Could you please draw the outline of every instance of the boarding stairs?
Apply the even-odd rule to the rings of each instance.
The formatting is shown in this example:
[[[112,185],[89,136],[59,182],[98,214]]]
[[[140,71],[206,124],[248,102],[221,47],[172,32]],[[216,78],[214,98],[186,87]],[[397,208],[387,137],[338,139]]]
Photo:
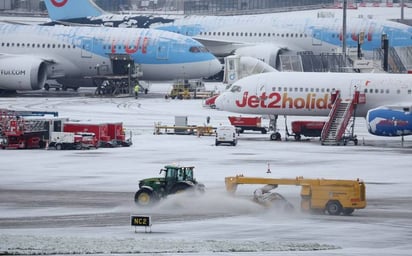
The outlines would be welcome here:
[[[365,94],[362,94],[358,91],[355,92],[352,98],[343,100],[340,95],[339,90],[332,95],[332,99],[335,99],[328,117],[328,121],[324,125],[321,135],[321,145],[346,145],[348,141],[354,141],[355,145],[356,145],[358,141],[353,133],[354,125],[355,113],[357,104],[365,104]],[[351,131],[347,136],[345,132],[351,120],[352,120]]]

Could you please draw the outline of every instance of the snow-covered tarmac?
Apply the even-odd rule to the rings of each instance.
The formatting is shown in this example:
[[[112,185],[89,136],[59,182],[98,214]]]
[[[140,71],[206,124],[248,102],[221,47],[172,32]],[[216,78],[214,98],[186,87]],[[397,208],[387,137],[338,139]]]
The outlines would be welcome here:
[[[238,146],[214,146],[214,137],[153,135],[155,122],[173,125],[175,116],[188,116],[190,124],[203,125],[209,115],[213,126],[229,123],[227,117],[231,113],[203,108],[201,99],[183,101],[149,97],[136,100],[131,98],[43,97],[0,98],[1,108],[58,111],[61,117],[99,122],[123,122],[126,130],[133,133],[133,146],[129,148],[100,149],[86,151],[4,150],[0,152],[0,254],[75,254],[206,255],[364,255],[410,255],[412,248],[412,176],[411,171],[412,141],[408,136],[402,149],[399,138],[380,138],[367,134],[364,119],[357,119],[355,130],[361,145],[333,147],[321,146],[316,139],[299,142],[291,141],[270,142],[268,136],[257,133],[247,133],[240,135]],[[280,186],[277,190],[295,205],[295,212],[287,213],[274,209],[266,210],[249,201],[253,191],[257,186],[239,186],[236,199],[227,195],[224,186],[224,177],[237,174],[267,177],[296,177],[344,179],[363,179],[366,183],[368,205],[366,209],[356,210],[352,216],[311,215],[299,212],[299,187]],[[195,166],[195,177],[206,185],[206,193],[200,197],[172,196],[151,209],[140,209],[134,205],[133,198],[140,179],[157,175],[160,168],[169,163]],[[139,227],[136,232],[130,225],[131,214],[150,214],[153,220],[152,233],[146,233]],[[280,132],[284,135],[284,118],[279,118]],[[312,119],[309,117],[289,117],[288,122],[298,119]],[[272,174],[266,174],[269,162]]]

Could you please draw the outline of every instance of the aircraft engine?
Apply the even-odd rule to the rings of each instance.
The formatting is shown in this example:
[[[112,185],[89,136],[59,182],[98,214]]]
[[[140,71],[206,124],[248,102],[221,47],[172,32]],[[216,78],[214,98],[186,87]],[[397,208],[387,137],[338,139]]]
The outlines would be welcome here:
[[[397,109],[383,107],[369,110],[366,118],[368,130],[371,134],[379,136],[397,136],[412,135],[412,107],[401,108]]]
[[[47,75],[47,63],[40,59],[35,57],[21,56],[3,56],[0,59],[0,90],[9,90],[13,91],[18,90],[37,90],[42,89],[45,83]]]
[[[278,57],[281,52],[287,49],[277,47],[271,44],[259,44],[261,45],[243,47],[238,49],[235,51],[235,55],[243,56],[247,56],[256,58],[264,62],[272,67],[276,69],[277,67]]]

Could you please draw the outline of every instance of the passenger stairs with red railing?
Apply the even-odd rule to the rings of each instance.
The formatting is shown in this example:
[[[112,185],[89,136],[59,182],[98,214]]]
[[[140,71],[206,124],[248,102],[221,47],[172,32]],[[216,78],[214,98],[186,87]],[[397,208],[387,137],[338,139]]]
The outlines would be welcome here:
[[[365,94],[361,94],[359,91],[355,91],[353,97],[349,99],[342,99],[339,91],[337,91],[331,96],[334,101],[332,108],[329,114],[328,119],[323,128],[321,135],[321,145],[346,145],[348,141],[353,141],[356,146],[358,142],[356,135],[354,135],[354,128],[356,105],[365,103]],[[351,123],[349,132],[347,132],[347,126]]]

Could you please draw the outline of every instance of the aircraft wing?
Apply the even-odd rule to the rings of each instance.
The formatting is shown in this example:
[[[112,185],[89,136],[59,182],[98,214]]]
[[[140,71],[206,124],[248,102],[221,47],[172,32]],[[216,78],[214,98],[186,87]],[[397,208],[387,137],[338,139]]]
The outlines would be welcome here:
[[[251,46],[252,44],[223,40],[218,40],[205,38],[197,37],[193,37],[193,38],[201,43],[207,48],[216,56],[220,57],[224,57],[232,54],[238,49],[247,46]]]
[[[199,37],[192,37],[201,43],[212,52],[215,56],[220,57],[225,57],[234,54],[238,54],[242,56],[248,56],[257,58],[262,59],[266,59],[261,57],[259,52],[267,54],[268,52],[277,56],[280,50],[289,50],[289,47],[285,45],[278,45],[274,43],[267,44],[261,43],[263,44],[257,43],[258,44],[250,43],[246,43],[233,41],[223,40],[210,39]]]

